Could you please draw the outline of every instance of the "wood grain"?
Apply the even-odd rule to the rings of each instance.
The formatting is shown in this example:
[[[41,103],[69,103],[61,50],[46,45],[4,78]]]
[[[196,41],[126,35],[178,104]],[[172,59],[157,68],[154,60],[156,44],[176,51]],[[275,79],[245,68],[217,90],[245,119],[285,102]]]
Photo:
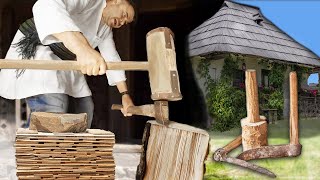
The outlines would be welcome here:
[[[50,70],[81,70],[81,67],[77,61],[67,60],[18,60],[0,59],[0,69],[29,69]],[[145,71],[149,69],[149,65],[148,62],[130,61],[123,61],[121,62],[107,62],[107,70],[138,70]]]
[[[248,118],[245,118],[241,120],[242,132],[242,141],[243,151],[246,151],[251,149],[260,148],[260,147],[268,145],[267,136],[267,127],[268,125],[266,121],[261,118],[261,120],[259,122],[251,123]]]
[[[108,131],[89,129],[83,133],[45,133],[24,129],[18,129],[15,143],[17,168],[17,175],[19,179],[115,179],[115,163],[112,155],[115,138],[114,134]]]
[[[296,145],[299,144],[299,140],[298,123],[298,101],[297,82],[297,76],[296,72],[291,72],[289,76],[290,80],[290,144]]]
[[[242,137],[241,135],[239,136],[224,147],[222,148],[224,149],[226,153],[228,153],[234,149],[240,146],[242,142]]]
[[[246,86],[246,93],[247,111],[247,116],[250,122],[252,123],[257,122],[260,120],[259,109],[258,89],[257,83],[256,72],[255,70],[254,70],[247,70],[246,73],[246,78],[245,82]]]
[[[202,180],[204,173],[204,163],[207,156],[209,145],[209,135],[206,131],[186,125],[173,122],[167,127],[154,121],[148,121],[148,126],[147,130],[148,138],[143,138],[149,142],[143,144],[148,146],[145,153],[145,161],[142,161],[144,169],[139,168],[139,179],[151,180],[158,179],[192,180]]]

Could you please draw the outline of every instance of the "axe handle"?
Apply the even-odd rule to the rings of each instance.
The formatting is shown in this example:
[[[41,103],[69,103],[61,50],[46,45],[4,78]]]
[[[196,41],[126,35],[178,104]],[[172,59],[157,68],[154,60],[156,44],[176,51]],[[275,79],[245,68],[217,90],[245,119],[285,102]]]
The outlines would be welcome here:
[[[290,144],[297,145],[299,144],[298,125],[298,102],[297,83],[297,76],[296,72],[290,72],[290,76],[289,74],[290,80]]]
[[[134,106],[128,107],[128,113],[132,113],[131,114],[144,116],[155,117],[154,105],[143,105],[141,106]],[[111,108],[113,110],[120,110],[124,107],[121,105],[113,104]]]
[[[81,67],[77,61],[67,60],[16,60],[0,59],[0,69],[31,69],[52,70],[81,70]],[[124,61],[120,62],[107,62],[107,70],[148,70],[148,62],[134,61]]]
[[[224,149],[226,153],[228,153],[234,149],[238,147],[242,144],[242,137],[241,135],[239,136],[235,139],[225,146],[222,148]]]

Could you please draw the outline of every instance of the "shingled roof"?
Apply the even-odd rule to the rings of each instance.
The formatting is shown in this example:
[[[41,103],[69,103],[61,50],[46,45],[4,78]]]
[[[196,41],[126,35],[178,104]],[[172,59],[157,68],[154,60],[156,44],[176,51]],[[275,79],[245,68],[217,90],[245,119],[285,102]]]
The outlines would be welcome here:
[[[188,37],[189,45],[189,57],[205,55],[220,52],[228,52],[237,53],[262,57],[283,61],[287,61],[300,64],[315,66],[320,66],[320,58],[310,50],[299,43],[285,33],[265,17],[264,17],[259,8],[253,6],[245,5],[226,0],[223,5],[217,13],[191,32]]]

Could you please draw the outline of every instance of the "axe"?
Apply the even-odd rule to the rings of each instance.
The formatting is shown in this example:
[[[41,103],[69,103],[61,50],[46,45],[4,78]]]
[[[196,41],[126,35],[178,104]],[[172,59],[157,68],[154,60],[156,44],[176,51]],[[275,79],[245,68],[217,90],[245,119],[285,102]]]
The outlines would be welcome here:
[[[149,105],[137,108],[142,108],[137,115],[142,115],[156,117],[156,120],[162,124],[168,124],[168,111],[164,110],[168,108],[168,103],[165,101],[174,101],[181,100],[182,96],[180,92],[180,87],[178,73],[176,65],[176,56],[174,43],[173,39],[174,35],[170,29],[165,27],[161,27],[150,31],[146,34],[147,44],[147,52],[148,60],[147,62],[135,61],[107,62],[107,70],[125,70],[148,71],[149,73],[150,84],[152,93],[151,96],[152,100],[159,101],[153,106]],[[41,60],[16,60],[0,59],[0,69],[29,69],[52,70],[81,70],[78,62],[65,60],[61,61]],[[135,107],[130,109],[128,113],[135,114],[139,111],[130,112]],[[147,113],[145,110],[146,108],[153,112]],[[114,108],[119,109],[119,106],[114,106]]]
[[[269,171],[269,170],[254,164],[241,159],[227,156],[228,153],[234,149],[238,147],[242,144],[242,136],[240,135],[235,139],[224,147],[216,150],[213,156],[213,160],[217,161],[218,162],[226,162],[235,165],[252,170],[262,174],[264,174],[270,177],[275,178],[276,176],[273,172]]]

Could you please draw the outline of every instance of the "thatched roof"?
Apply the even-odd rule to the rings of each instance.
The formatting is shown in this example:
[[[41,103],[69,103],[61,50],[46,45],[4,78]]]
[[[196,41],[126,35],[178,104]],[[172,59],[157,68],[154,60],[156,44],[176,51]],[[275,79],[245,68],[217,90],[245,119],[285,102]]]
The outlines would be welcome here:
[[[189,56],[205,55],[220,52],[230,52],[251,55],[268,58],[276,60],[287,61],[300,64],[315,66],[320,66],[320,61],[319,57],[307,48],[302,45],[289,36],[270,21],[263,16],[259,8],[229,1],[225,1],[223,5],[217,13],[191,32],[188,37],[189,45]]]

